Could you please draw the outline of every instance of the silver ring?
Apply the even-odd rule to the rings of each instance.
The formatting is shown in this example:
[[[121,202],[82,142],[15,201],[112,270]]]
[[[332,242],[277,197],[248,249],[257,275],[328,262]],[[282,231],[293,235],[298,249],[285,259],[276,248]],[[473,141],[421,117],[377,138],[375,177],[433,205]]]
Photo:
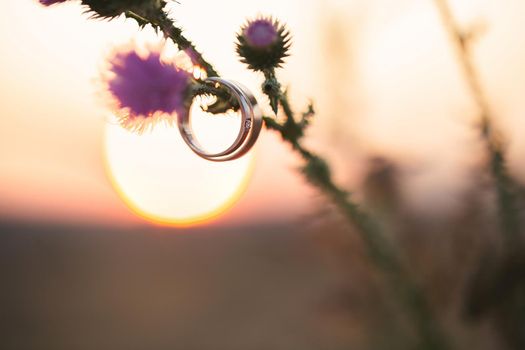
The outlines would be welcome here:
[[[219,78],[214,77],[206,79],[206,82],[211,82],[222,85],[229,90],[232,95],[239,103],[241,115],[241,126],[237,137],[230,147],[223,151],[218,153],[209,153],[204,150],[195,137],[191,125],[191,113],[189,113],[178,120],[178,125],[182,138],[194,153],[207,160],[217,162],[223,162],[237,159],[248,153],[255,144],[260,134],[262,127],[262,112],[253,94],[245,87],[239,83]]]

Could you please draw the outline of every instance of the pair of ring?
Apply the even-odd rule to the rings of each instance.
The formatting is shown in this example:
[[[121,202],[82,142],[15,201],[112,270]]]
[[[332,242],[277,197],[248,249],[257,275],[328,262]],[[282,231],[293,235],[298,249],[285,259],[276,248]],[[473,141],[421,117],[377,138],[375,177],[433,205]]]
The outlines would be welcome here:
[[[178,120],[179,129],[183,139],[193,152],[202,158],[210,161],[219,162],[231,161],[240,158],[248,153],[255,144],[260,134],[263,122],[262,117],[262,112],[258,104],[256,99],[250,91],[241,84],[233,81],[214,77],[206,79],[206,82],[210,82],[223,87],[229,91],[230,93],[238,102],[241,115],[241,126],[236,139],[227,149],[221,152],[211,153],[205,150],[200,144],[194,135],[191,125],[191,113],[189,113]]]

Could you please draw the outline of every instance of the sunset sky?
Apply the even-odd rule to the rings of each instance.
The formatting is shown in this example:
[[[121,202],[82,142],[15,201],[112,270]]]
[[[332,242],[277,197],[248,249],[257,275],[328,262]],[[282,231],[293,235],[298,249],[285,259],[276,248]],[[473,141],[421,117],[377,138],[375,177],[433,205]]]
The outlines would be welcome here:
[[[236,32],[245,19],[260,14],[271,14],[287,22],[294,36],[293,54],[281,76],[283,81],[290,84],[293,101],[300,110],[311,97],[317,102],[319,114],[306,142],[334,162],[337,180],[350,187],[357,186],[363,171],[362,161],[369,155],[390,156],[406,165],[423,164],[423,169],[407,174],[407,195],[415,205],[431,198],[436,208],[450,208],[458,190],[467,185],[461,176],[476,159],[472,158],[476,136],[473,130],[476,112],[455,59],[454,52],[431,0],[344,0],[188,1],[173,5],[173,13],[187,34],[226,77],[241,81],[257,92],[260,78],[247,71],[236,57],[233,42]],[[99,79],[104,60],[114,47],[134,40],[147,42],[156,39],[151,30],[137,36],[137,25],[121,18],[110,22],[88,20],[76,2],[44,9],[34,0],[19,0],[5,3],[0,14],[0,77],[1,126],[0,131],[0,218],[125,225],[143,224],[143,220],[129,210],[112,186],[105,168],[105,134],[111,114],[102,96]],[[459,23],[482,28],[475,51],[481,74],[499,123],[509,140],[510,161],[513,172],[525,177],[525,122],[525,47],[522,39],[525,33],[525,4],[520,0],[451,0]],[[210,224],[239,224],[277,220],[296,220],[316,210],[318,196],[296,172],[297,160],[274,134],[264,130],[255,155],[255,168],[245,193],[232,209]],[[186,193],[177,198],[159,198],[166,203],[181,203]],[[438,193],[433,192],[433,183],[446,181]]]

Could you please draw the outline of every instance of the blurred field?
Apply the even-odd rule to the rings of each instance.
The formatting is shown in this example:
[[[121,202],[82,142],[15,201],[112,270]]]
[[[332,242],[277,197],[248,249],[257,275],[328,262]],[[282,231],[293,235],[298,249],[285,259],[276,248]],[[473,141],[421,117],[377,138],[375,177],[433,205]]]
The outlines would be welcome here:
[[[316,304],[329,283],[316,255],[311,250],[307,239],[288,226],[250,227],[231,229],[200,229],[178,234],[169,230],[148,228],[123,231],[69,226],[10,223],[2,222],[0,226],[0,348],[36,350],[95,349],[316,349],[322,348],[323,336],[316,329]]]

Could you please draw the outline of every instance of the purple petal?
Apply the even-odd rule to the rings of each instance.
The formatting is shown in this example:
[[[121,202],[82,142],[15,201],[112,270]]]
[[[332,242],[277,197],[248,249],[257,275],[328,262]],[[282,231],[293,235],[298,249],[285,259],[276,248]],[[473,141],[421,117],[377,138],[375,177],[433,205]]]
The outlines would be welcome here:
[[[258,19],[248,24],[245,30],[244,35],[246,39],[249,44],[258,48],[264,48],[269,46],[277,40],[278,36],[278,32],[272,20],[268,19]]]
[[[179,69],[173,65],[163,64],[160,60],[160,53],[151,53],[146,58],[142,58],[135,51],[119,54],[112,59],[110,71],[115,74],[108,82],[108,89],[118,102],[120,107],[127,109],[135,116],[149,117],[156,113],[163,113],[170,114],[183,112],[186,93],[191,80],[188,72]]]

